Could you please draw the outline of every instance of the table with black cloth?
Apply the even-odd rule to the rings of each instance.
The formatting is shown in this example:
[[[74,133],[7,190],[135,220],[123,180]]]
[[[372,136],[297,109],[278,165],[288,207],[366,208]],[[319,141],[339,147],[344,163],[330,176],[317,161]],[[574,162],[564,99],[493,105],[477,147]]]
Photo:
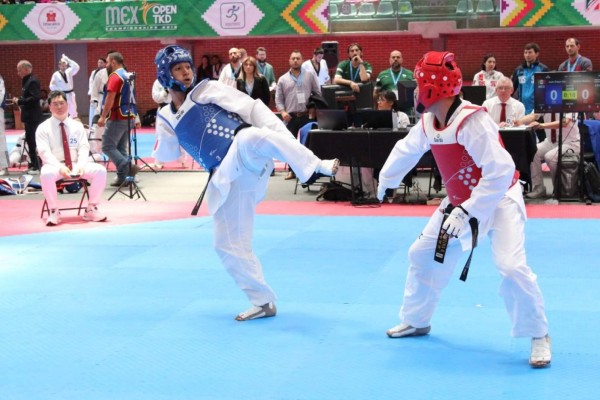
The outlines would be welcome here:
[[[339,158],[341,165],[349,166],[356,165],[361,167],[382,168],[397,141],[405,137],[408,133],[409,129],[391,130],[367,130],[361,129],[337,130],[324,130],[316,129],[310,131],[305,145],[314,152],[319,158],[324,159]],[[531,186],[530,165],[537,149],[537,141],[535,133],[531,128],[525,127],[500,129],[500,134],[506,149],[511,155],[522,180]]]
[[[512,157],[516,168],[519,172],[521,180],[527,183],[527,188],[531,190],[531,180],[530,165],[537,150],[537,140],[535,131],[528,127],[514,127],[512,128],[504,128],[500,129],[500,135],[504,144],[506,149]]]
[[[397,141],[405,137],[408,133],[408,129],[394,130],[375,130],[353,129],[334,131],[336,130],[324,130],[316,129],[310,131],[305,145],[314,152],[320,159],[327,159],[338,158],[341,165],[350,166],[358,164],[360,167],[373,168],[382,168]]]

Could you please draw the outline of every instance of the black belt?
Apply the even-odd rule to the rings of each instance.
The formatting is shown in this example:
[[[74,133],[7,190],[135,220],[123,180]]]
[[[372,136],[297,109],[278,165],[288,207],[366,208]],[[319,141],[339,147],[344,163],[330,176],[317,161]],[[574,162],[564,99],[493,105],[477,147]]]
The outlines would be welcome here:
[[[73,88],[72,90],[67,90],[61,91],[66,94],[73,92]]]
[[[308,116],[308,112],[290,112],[289,115],[295,118],[306,116]]]
[[[434,260],[440,263],[444,262],[445,255],[450,235],[442,229],[444,223],[454,207],[452,204],[449,204],[444,211],[444,216],[440,228],[434,256]],[[466,281],[474,249],[477,245],[478,231],[478,222],[476,218],[472,217],[469,220],[469,224],[471,228],[472,238],[472,247],[467,261],[461,273],[460,280]]]

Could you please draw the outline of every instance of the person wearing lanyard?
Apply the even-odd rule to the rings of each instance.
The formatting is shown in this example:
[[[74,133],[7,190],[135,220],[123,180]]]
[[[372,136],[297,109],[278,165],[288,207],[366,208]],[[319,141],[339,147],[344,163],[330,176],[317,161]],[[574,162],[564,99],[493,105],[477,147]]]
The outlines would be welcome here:
[[[574,38],[570,38],[566,40],[565,48],[568,55],[568,59],[559,65],[558,71],[571,72],[580,72],[585,71],[587,72],[592,71],[592,63],[590,59],[579,54],[580,47],[580,43],[578,39]]]
[[[397,89],[397,83],[400,81],[410,81],[414,80],[412,71],[403,68],[403,62],[402,53],[396,49],[390,53],[389,64],[390,62],[390,68],[379,73],[376,80],[373,96],[376,104],[380,94],[381,93],[389,90],[394,92],[396,96],[398,96]]]
[[[256,59],[258,66],[258,72],[266,78],[268,83],[270,92],[274,94],[276,87],[276,81],[273,66],[266,61],[267,55],[265,47],[258,47],[256,51]]]
[[[223,83],[229,86],[236,87],[236,80],[239,74],[239,71],[241,66],[240,53],[238,48],[231,48],[229,51],[229,55],[230,63],[223,68],[221,72],[218,80]]]
[[[372,66],[362,58],[362,47],[357,43],[353,43],[349,45],[347,52],[348,54],[348,59],[339,63],[337,67],[334,79],[334,84],[348,86],[355,92],[359,92],[360,90],[358,83],[365,83],[369,81],[372,73]]]
[[[278,80],[275,97],[276,110],[281,113],[281,118],[286,125],[288,130],[296,137],[300,128],[309,122],[307,106],[311,93],[321,94],[316,75],[313,71],[302,69],[302,54],[296,50],[291,53],[289,61],[290,68],[289,72],[281,76]],[[285,179],[295,179],[295,174],[290,170]]]

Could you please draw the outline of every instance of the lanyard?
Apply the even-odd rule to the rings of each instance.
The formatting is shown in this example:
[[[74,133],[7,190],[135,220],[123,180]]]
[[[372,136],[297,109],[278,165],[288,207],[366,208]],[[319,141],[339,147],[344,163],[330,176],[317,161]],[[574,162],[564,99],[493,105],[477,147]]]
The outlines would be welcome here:
[[[260,71],[262,75],[265,75],[266,69],[266,63],[262,64],[259,62],[257,63]]]
[[[567,67],[567,71],[570,72],[576,71],[575,70],[576,66],[581,57],[579,54],[572,66],[569,58]]]
[[[394,73],[392,69],[393,68],[390,68],[390,72],[394,85],[398,85],[397,84],[401,77],[403,71],[403,67],[402,66],[396,78],[394,75]]]
[[[232,70],[231,79],[234,80],[236,79],[236,75],[239,70],[240,67],[241,69],[241,64],[236,71],[236,68],[235,70],[232,64],[230,64],[231,72]]]
[[[359,76],[360,70],[360,64],[356,70],[356,73],[354,73],[354,69],[352,65],[352,63],[350,60],[349,67],[350,71],[350,75],[351,81],[356,82],[356,78]]]
[[[298,87],[300,87],[302,86],[303,74],[303,69],[300,69],[300,73],[297,78],[293,75],[291,71],[290,70],[290,75],[291,79],[295,82]]]

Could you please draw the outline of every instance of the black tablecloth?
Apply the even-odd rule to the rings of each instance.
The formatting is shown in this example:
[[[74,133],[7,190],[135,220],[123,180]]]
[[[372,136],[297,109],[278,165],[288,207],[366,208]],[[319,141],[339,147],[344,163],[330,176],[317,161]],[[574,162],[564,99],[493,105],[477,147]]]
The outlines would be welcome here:
[[[384,164],[387,158],[397,141],[405,137],[409,133],[407,129],[393,131],[391,130],[345,130],[341,131],[323,130],[311,130],[305,145],[314,152],[319,158],[324,159],[339,158],[342,165],[346,165],[357,164],[362,167],[381,168]]]
[[[511,155],[516,167],[520,174],[520,179],[530,184],[531,182],[530,166],[537,149],[537,140],[535,132],[529,128],[515,129],[517,128],[512,128],[508,129],[501,129],[500,132],[501,137],[506,149]]]

